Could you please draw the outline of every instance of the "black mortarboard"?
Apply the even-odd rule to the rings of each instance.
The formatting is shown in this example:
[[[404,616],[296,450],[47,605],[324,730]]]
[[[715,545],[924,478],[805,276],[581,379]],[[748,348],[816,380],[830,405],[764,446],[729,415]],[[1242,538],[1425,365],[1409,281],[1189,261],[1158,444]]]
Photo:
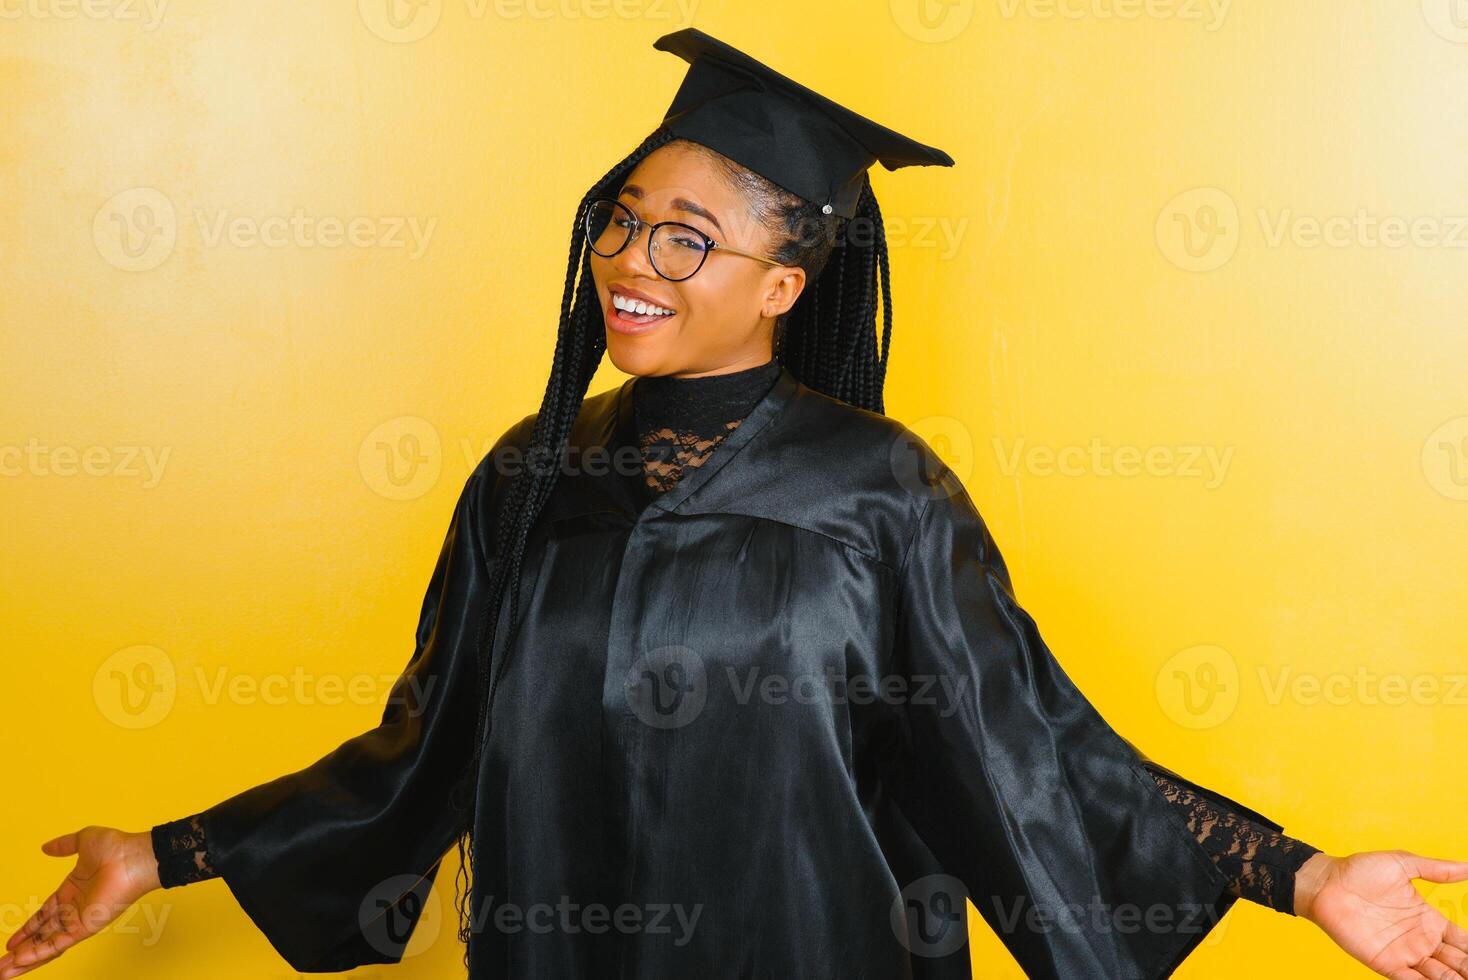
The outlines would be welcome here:
[[[890,171],[910,165],[953,165],[953,159],[943,151],[915,141],[863,117],[771,69],[729,45],[692,27],[660,37],[653,46],[681,57],[691,65],[662,123],[677,136],[705,145],[801,197],[847,218],[853,218],[865,171],[876,161]]]

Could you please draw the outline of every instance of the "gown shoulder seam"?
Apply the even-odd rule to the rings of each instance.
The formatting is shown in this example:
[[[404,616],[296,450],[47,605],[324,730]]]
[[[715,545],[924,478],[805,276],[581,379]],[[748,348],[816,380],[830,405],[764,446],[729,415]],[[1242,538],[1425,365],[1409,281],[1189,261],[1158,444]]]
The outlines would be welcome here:
[[[907,544],[904,548],[901,561],[897,569],[899,576],[905,574],[908,562],[927,512],[932,503],[933,498],[929,495],[918,510],[912,521],[912,525]]]
[[[732,517],[742,517],[792,528],[826,539],[895,574],[900,568],[889,560],[870,553],[862,547],[814,527],[777,517],[745,511],[721,509],[714,511],[701,511],[681,516],[691,519],[725,516]]]

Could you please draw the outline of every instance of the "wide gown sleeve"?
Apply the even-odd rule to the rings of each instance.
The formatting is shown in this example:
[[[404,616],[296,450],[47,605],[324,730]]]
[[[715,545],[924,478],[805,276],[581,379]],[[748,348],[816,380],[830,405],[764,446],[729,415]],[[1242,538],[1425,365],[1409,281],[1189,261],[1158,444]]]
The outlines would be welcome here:
[[[914,504],[919,513],[899,572],[896,665],[911,691],[944,690],[948,697],[908,698],[904,705],[891,782],[896,803],[948,876],[954,876],[1029,977],[1153,978],[1169,976],[1236,900],[1228,881],[1190,830],[1184,815],[1160,790],[1151,773],[1159,770],[1190,791],[1276,831],[1282,827],[1255,811],[1159,766],[1114,730],[1072,682],[1041,638],[1034,621],[1016,601],[1002,555],[961,481],[934,456],[932,494]]]
[[[198,814],[201,841],[184,834],[169,849],[193,863],[192,845],[207,841],[207,874],[222,876],[242,909],[297,972],[330,972],[400,961],[443,857],[456,837],[450,792],[470,752],[476,715],[477,639],[489,584],[485,549],[493,543],[485,524],[496,470],[491,461],[510,436],[508,432],[469,477],[461,493],[422,603],[413,654],[392,688],[378,725],[348,740],[310,766],[242,792]]]

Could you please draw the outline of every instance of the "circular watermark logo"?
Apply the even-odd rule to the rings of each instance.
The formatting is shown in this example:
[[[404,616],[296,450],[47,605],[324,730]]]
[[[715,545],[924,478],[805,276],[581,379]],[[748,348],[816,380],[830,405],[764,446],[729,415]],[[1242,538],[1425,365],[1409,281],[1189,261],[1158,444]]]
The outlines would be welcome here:
[[[383,40],[393,43],[411,43],[423,39],[435,29],[441,18],[443,7],[442,0],[358,0],[359,13],[363,22],[372,33]]]
[[[933,874],[918,879],[904,887],[890,909],[890,924],[899,941],[913,954],[933,958],[950,955],[963,947],[967,940],[966,903],[968,896],[965,885],[958,879],[946,874]]]
[[[1468,0],[1422,0],[1422,12],[1430,28],[1441,37],[1451,42],[1460,44],[1468,43]]]
[[[140,645],[118,650],[103,661],[94,674],[93,683],[94,702],[103,716],[116,725],[129,729],[144,729],[160,723],[171,711],[176,701],[178,687],[177,672],[171,658],[162,650],[154,646]]]
[[[1440,494],[1452,500],[1468,500],[1468,415],[1447,421],[1433,432],[1423,444],[1421,458],[1423,471],[1429,484]]]
[[[94,216],[92,240],[104,261],[123,271],[134,272],[149,271],[159,266],[171,255],[177,240],[177,215],[171,200],[159,190],[149,187],[139,187],[120,192],[102,205]]]
[[[927,43],[938,43],[953,39],[965,30],[973,19],[975,8],[975,0],[890,0],[890,10],[894,21],[902,32],[915,40]]]
[[[889,462],[893,473],[901,486],[914,496],[935,498],[955,495],[972,472],[975,456],[973,436],[967,425],[957,418],[942,415],[925,417],[912,422],[893,442],[889,451]],[[953,472],[951,477],[945,476],[944,466]]]
[[[431,889],[432,882],[426,877],[404,874],[388,878],[370,890],[359,907],[359,923],[365,940],[378,952],[407,959],[424,951],[436,941],[441,930],[442,918],[439,900]]]
[[[708,698],[708,682],[706,669],[702,657],[687,647],[672,645],[655,649],[640,657],[629,670],[625,681],[629,706],[634,714],[648,726],[660,729],[679,728],[691,723],[701,714]]]
[[[1239,701],[1241,684],[1238,665],[1234,657],[1221,646],[1203,644],[1184,649],[1171,656],[1158,670],[1155,681],[1156,697],[1165,715],[1176,724],[1189,729],[1207,729],[1221,724],[1231,716]]]
[[[1186,191],[1171,200],[1159,213],[1156,224],[1156,238],[1162,254],[1173,264],[1186,271],[1205,272],[1217,270],[1229,262],[1237,251],[1241,238],[1241,227],[1238,207],[1232,197],[1221,189],[1206,187]]]
[[[424,418],[413,416],[401,416],[385,421],[370,432],[360,445],[358,459],[359,469],[367,486],[375,493],[392,500],[407,500],[416,499],[431,490],[438,480],[442,466],[441,440],[435,427]]]

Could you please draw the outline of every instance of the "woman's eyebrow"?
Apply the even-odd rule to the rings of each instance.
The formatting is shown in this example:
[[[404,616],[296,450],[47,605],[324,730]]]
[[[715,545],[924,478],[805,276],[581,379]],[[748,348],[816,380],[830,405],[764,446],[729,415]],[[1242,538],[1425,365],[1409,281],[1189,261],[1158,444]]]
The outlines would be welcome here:
[[[708,221],[722,234],[722,228],[714,215],[697,203],[681,197],[677,197],[671,202],[671,206],[674,210],[678,210],[698,216]],[[643,197],[643,191],[638,185],[628,184],[622,188],[621,193],[639,199]]]
[[[681,197],[673,200],[672,205],[674,209],[690,213],[703,218],[711,223],[722,235],[722,228],[714,215],[697,203]]]

